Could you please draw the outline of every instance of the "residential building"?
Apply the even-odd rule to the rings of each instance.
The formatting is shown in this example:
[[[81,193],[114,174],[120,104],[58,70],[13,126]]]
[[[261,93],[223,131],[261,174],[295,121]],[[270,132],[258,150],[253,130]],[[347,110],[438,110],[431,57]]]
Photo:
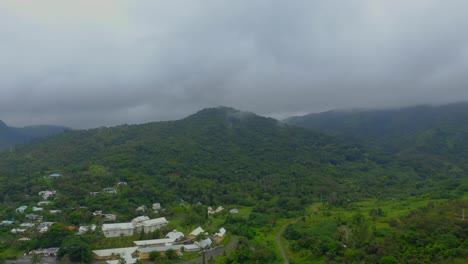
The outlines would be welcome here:
[[[128,223],[123,223],[107,224],[103,224],[102,229],[103,233],[105,237],[113,237],[128,236],[132,236],[134,232],[134,228],[133,224],[130,222]]]
[[[206,232],[202,229],[204,228],[201,228],[200,226],[198,227],[191,232],[188,237],[192,239],[195,239],[197,235],[198,236],[200,234]]]
[[[166,236],[166,238],[170,238],[176,240],[184,237],[185,235],[181,232],[180,232],[175,229],[173,231],[169,232]]]
[[[150,233],[161,228],[161,227],[165,226],[170,222],[168,221],[167,221],[165,217],[159,217],[161,218],[149,219],[151,220],[142,221],[141,223],[143,227],[143,232],[146,233]]]
[[[19,213],[24,213],[25,211],[28,207],[29,206],[24,206],[26,205],[22,206],[21,206],[16,209],[16,212]]]
[[[215,237],[216,243],[220,243],[225,237],[226,235],[226,231],[224,227],[222,227],[222,229],[221,227],[217,233],[215,233]]]
[[[206,239],[193,243],[199,246],[203,249],[207,249],[211,247],[212,241],[210,238],[206,238]]]

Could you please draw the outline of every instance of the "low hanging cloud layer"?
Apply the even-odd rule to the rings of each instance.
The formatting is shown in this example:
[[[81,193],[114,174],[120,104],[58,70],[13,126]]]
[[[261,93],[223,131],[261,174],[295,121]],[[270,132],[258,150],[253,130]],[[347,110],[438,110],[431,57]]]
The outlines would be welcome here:
[[[174,119],[181,118],[205,107],[224,105],[276,117],[341,108],[380,108],[426,103],[444,103],[468,100],[468,15],[468,1],[403,0],[301,1],[250,0],[232,1],[205,0],[201,1],[149,1],[85,0],[76,1],[50,0],[2,0],[0,4],[0,119],[11,125],[58,124],[81,128]]]

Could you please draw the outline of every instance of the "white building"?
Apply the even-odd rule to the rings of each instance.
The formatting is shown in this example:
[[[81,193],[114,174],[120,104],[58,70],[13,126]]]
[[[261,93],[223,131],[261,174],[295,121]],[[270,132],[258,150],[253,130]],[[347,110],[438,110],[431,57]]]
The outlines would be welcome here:
[[[147,220],[141,222],[143,228],[143,232],[146,233],[154,232],[154,231],[159,229],[164,226],[165,226],[170,222],[168,221],[167,221],[165,217],[162,217],[158,218]]]
[[[113,237],[128,236],[132,236],[134,232],[134,228],[133,224],[130,222],[128,223],[123,223],[107,224],[103,224],[102,229],[103,233],[105,237]]]
[[[50,191],[48,190],[44,190],[46,191],[42,191],[38,193],[40,197],[41,196],[43,199],[44,200],[48,200],[48,198],[55,195],[56,193],[56,191],[54,190]]]
[[[189,235],[189,237],[193,239],[200,234],[206,232],[202,229],[204,228],[201,228],[200,226],[198,227],[192,231]]]
[[[135,263],[138,259],[138,252],[137,254],[138,247],[128,247],[126,248],[115,248],[111,249],[95,250],[91,251],[95,254],[95,259],[105,261],[108,263],[119,263],[119,258],[123,258],[127,264],[131,264]]]
[[[175,239],[171,238],[164,238],[162,239],[144,240],[134,241],[132,242],[136,245],[134,246],[143,247],[155,246],[168,245],[172,245],[175,241]]]
[[[184,236],[184,234],[183,233],[178,231],[175,228],[173,231],[169,232],[166,236],[166,238],[168,238],[176,240],[180,238],[183,238]]]

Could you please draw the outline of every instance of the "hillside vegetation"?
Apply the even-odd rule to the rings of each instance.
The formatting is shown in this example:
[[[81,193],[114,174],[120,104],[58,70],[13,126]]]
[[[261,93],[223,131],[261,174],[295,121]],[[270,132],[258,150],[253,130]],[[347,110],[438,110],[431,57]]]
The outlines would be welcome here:
[[[167,206],[162,216],[170,217],[175,226],[190,229],[205,223],[217,228],[223,226],[239,238],[238,249],[219,259],[219,263],[281,263],[280,255],[272,247],[281,223],[288,223],[295,219],[303,222],[294,222],[284,235],[290,242],[290,250],[304,254],[319,254],[331,246],[336,251],[333,256],[317,256],[316,261],[366,261],[367,244],[389,239],[385,233],[376,240],[371,240],[370,220],[366,217],[357,220],[361,225],[354,224],[352,218],[324,223],[323,230],[330,230],[325,244],[322,240],[313,240],[313,245],[306,247],[308,238],[315,235],[323,224],[317,220],[302,218],[308,215],[311,204],[325,204],[327,209],[325,217],[333,210],[355,211],[357,203],[370,200],[393,201],[423,197],[424,201],[437,200],[450,201],[462,197],[468,190],[468,184],[465,167],[454,158],[443,158],[444,166],[440,166],[432,160],[411,154],[413,161],[404,157],[404,152],[410,150],[386,151],[374,143],[351,141],[349,137],[342,137],[286,124],[273,119],[224,107],[202,110],[181,120],[72,131],[37,140],[31,144],[18,146],[0,153],[0,200],[3,206],[1,213],[5,219],[17,219],[16,207],[20,205],[37,205],[39,190],[56,190],[57,194],[48,209],[60,209],[64,213],[59,216],[42,213],[48,220],[59,222],[62,226],[89,223],[101,224],[91,213],[98,209],[118,215],[118,222],[128,221],[139,215],[135,209],[140,206],[159,202]],[[245,215],[225,215],[221,218],[207,219],[206,208],[215,205],[243,208]],[[366,240],[350,245],[349,238],[335,238],[336,229],[356,229],[364,235]],[[38,236],[24,248],[55,246],[65,243],[63,236],[52,245],[46,238],[52,234]],[[126,240],[108,241],[96,234],[88,244],[99,244],[129,246]],[[401,260],[390,249],[381,254],[374,253],[372,261],[385,257],[392,260]],[[107,187],[114,187],[118,193],[110,194],[101,192]],[[52,173],[59,173],[64,175],[53,179],[43,177]],[[347,243],[348,250],[339,249],[341,243]],[[300,223],[315,224],[309,228],[303,228]],[[457,247],[466,242],[459,238],[456,242]],[[464,256],[465,251],[457,251],[457,257]],[[460,160],[467,159],[462,149]],[[419,245],[413,251],[421,253]],[[422,154],[432,155],[429,149]],[[402,214],[398,221],[406,221]],[[69,231],[64,237],[74,236]],[[445,221],[443,217],[435,221]],[[296,259],[304,260],[302,255]]]

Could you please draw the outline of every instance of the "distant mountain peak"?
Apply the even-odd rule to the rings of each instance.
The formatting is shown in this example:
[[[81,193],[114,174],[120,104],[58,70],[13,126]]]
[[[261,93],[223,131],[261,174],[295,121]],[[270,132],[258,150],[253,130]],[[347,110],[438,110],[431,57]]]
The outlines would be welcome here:
[[[1,119],[0,122],[0,128],[7,128],[7,126]]]

